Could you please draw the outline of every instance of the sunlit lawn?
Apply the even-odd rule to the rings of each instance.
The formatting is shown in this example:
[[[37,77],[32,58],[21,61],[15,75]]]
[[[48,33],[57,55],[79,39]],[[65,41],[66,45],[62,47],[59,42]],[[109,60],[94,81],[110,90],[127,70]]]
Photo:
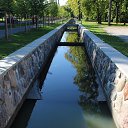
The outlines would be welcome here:
[[[124,55],[128,56],[128,42],[124,42],[123,40],[116,36],[110,35],[105,32],[103,28],[107,26],[107,23],[102,23],[104,24],[100,25],[95,22],[87,22],[83,21],[83,25],[97,36],[107,43],[114,47],[116,49],[123,53]],[[118,23],[118,26],[123,25],[121,24],[119,25]],[[116,26],[116,24],[113,25]]]
[[[28,32],[24,32],[16,34],[9,36],[9,41],[7,41],[7,40],[3,38],[4,39],[0,39],[0,59],[1,59],[5,57],[11,53],[22,47],[36,39],[42,36],[55,28],[61,24],[55,24],[51,26],[47,26],[43,28],[44,27],[37,29],[32,29]]]

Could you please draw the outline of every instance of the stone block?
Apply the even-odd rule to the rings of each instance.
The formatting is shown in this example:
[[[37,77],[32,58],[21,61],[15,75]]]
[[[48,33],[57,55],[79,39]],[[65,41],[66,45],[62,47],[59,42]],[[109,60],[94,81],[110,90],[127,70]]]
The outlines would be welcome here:
[[[82,26],[79,27],[82,36],[85,43],[86,49],[91,62],[96,72],[99,77],[102,84],[102,86],[107,96],[107,100],[111,102],[108,102],[109,106],[111,106],[112,114],[114,113],[112,112],[116,113],[114,117],[114,118],[117,122],[117,127],[122,128],[128,128],[128,85],[128,57],[125,56],[111,46],[105,43],[97,37]]]
[[[114,107],[117,112],[121,112],[121,109],[123,101],[123,92],[117,92],[117,94],[116,99],[114,103],[115,103]]]
[[[123,91],[124,95],[124,101],[128,100],[128,80],[126,83]]]
[[[121,92],[123,89],[125,85],[126,81],[126,79],[124,75],[122,73],[121,78],[115,79],[117,80],[116,85],[116,90],[119,92]]]
[[[50,52],[55,46],[56,42],[57,44],[56,40],[58,41],[63,33],[65,29],[65,25],[63,25],[55,29],[47,34],[34,41],[22,48],[18,50],[11,54],[7,57],[2,60],[0,60],[0,128],[5,128],[8,123],[9,123],[9,119],[12,117],[15,112],[16,108],[18,111],[19,104],[21,104],[21,100],[26,93],[29,87],[38,73],[43,64]]]

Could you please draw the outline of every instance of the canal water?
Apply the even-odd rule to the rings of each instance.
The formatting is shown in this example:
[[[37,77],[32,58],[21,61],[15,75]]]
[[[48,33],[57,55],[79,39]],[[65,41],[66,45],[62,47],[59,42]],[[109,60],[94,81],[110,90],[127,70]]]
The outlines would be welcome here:
[[[59,46],[53,59],[45,79],[42,85],[41,91],[42,99],[40,100],[26,100],[11,127],[12,128],[116,128],[110,113],[106,102],[97,100],[99,94],[98,90],[98,86],[96,82],[95,75],[89,62],[86,55],[84,47],[79,46],[75,47],[75,46],[70,47],[66,46]],[[65,32],[66,38],[62,37],[62,43],[65,38],[65,43],[71,33]],[[72,38],[67,41],[70,42],[72,42]]]

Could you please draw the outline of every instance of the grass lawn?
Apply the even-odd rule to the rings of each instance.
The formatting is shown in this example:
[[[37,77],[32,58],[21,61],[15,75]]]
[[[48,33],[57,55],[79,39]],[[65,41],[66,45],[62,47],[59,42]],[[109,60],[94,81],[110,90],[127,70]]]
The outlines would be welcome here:
[[[109,44],[116,49],[128,57],[128,42],[124,42],[123,40],[116,36],[110,35],[105,32],[103,28],[107,26],[107,23],[102,23],[104,24],[100,25],[95,22],[87,22],[83,21],[83,25],[93,33],[104,41]],[[116,25],[115,23],[114,26],[117,26]],[[120,24],[117,25],[118,26],[120,26]]]
[[[59,23],[57,24],[55,24],[51,26],[47,26],[43,28],[44,27],[37,29],[39,30],[33,29],[32,28],[29,32],[25,32],[19,33],[9,36],[9,41],[5,40],[4,38],[0,39],[0,59],[1,59],[12,53],[18,49],[22,47],[36,39],[44,35],[55,28],[61,24]]]

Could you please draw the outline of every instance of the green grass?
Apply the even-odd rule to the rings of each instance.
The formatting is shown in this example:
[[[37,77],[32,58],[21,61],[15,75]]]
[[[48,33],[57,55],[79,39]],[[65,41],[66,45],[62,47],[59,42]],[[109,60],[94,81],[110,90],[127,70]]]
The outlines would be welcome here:
[[[95,22],[87,22],[83,21],[83,25],[93,33],[104,41],[109,44],[116,49],[125,55],[128,56],[128,42],[125,42],[120,38],[116,36],[110,35],[105,32],[103,28],[106,27],[107,24],[105,23],[101,25],[100,25]]]
[[[0,39],[0,59],[1,59],[7,56],[15,51],[20,48],[31,42],[36,39],[44,35],[55,28],[61,24],[55,24],[51,26],[47,26],[43,28],[44,27],[37,29],[31,29],[29,32],[25,32],[19,33],[9,36],[9,41],[7,41],[7,40],[3,38],[4,39]]]

